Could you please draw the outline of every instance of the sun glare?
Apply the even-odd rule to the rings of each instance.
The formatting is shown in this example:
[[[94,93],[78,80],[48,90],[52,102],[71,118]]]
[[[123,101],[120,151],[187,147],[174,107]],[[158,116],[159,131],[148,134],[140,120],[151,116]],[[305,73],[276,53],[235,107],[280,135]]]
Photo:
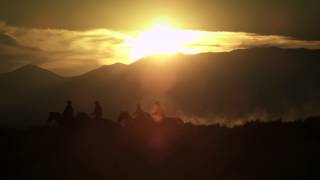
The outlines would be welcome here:
[[[154,21],[153,25],[151,29],[158,30],[164,30],[177,29],[176,25],[173,25],[172,21],[168,20],[170,19],[164,18],[163,19],[159,19],[155,21]]]
[[[152,55],[170,55],[178,53],[188,53],[187,46],[195,40],[196,33],[192,31],[188,30],[181,30],[177,28],[177,25],[174,25],[170,20],[166,19],[162,19],[155,21],[152,27],[145,31],[138,33],[136,37],[129,39],[126,43],[130,48],[131,57],[134,61],[142,57]]]

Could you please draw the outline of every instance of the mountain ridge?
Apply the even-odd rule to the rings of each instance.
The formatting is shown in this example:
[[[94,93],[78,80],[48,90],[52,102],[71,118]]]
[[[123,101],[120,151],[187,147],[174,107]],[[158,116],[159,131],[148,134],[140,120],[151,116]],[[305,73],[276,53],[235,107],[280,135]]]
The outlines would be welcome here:
[[[18,119],[13,114],[7,113],[18,107],[31,114],[22,117],[26,122],[37,116],[37,122],[43,122],[46,118],[47,113],[51,111],[62,111],[65,100],[72,100],[78,112],[92,112],[92,102],[99,99],[105,110],[105,116],[112,119],[116,118],[119,112],[125,110],[132,111],[138,102],[144,105],[144,109],[150,109],[152,102],[156,100],[162,101],[170,115],[177,116],[192,122],[204,124],[218,123],[227,124],[239,124],[258,119],[262,121],[269,121],[275,119],[291,120],[316,115],[320,112],[320,73],[320,50],[265,48],[250,49],[219,53],[206,53],[195,55],[185,55],[171,56],[167,59],[160,59],[146,58],[129,65],[120,64],[104,66],[77,77],[63,77],[57,81],[46,80],[45,76],[37,75],[38,80],[23,75],[31,81],[10,79],[3,83],[3,78],[0,78],[0,83],[5,85],[0,92],[1,103],[0,107],[6,107],[0,113],[7,114],[7,119]],[[7,108],[9,103],[11,108]]]
[[[275,52],[295,52],[297,51],[305,53],[306,52],[320,53],[320,50],[316,49],[294,48],[281,48],[275,47],[269,46],[271,47],[260,47],[245,49],[238,49],[230,51],[224,52],[211,52],[195,54],[191,55],[183,54],[168,55],[160,56],[152,55],[144,57],[136,61],[131,64],[116,63],[108,65],[102,65],[90,71],[81,74],[76,76],[63,76],[59,74],[53,72],[47,69],[34,64],[27,64],[13,70],[9,72],[4,73],[0,73],[0,75],[5,74],[11,73],[18,72],[25,69],[42,70],[43,70],[64,78],[73,78],[94,73],[100,73],[103,71],[108,71],[109,69],[122,67],[129,66],[134,66],[137,64],[148,62],[152,64],[154,64],[153,60],[154,61],[167,61],[168,63],[168,59],[175,60],[181,60],[181,58],[196,57],[194,58],[208,56],[212,56],[228,54],[239,54],[250,52],[250,53],[255,52],[262,52],[266,53]]]

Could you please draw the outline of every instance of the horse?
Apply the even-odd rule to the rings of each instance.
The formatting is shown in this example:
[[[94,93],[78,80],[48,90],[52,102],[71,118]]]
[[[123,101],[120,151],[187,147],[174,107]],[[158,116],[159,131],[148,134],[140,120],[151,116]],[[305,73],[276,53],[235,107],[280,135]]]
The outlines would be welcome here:
[[[167,122],[169,124],[178,126],[182,126],[184,123],[184,121],[179,118],[175,117],[167,117],[166,119],[165,117],[165,122]]]
[[[74,119],[73,118],[71,119],[67,119],[63,117],[61,113],[57,112],[50,112],[49,114],[48,121],[46,122],[51,123],[54,121],[55,121],[58,126],[70,126]]]
[[[88,114],[84,112],[78,112],[76,116],[76,119],[79,120],[89,120],[90,118]]]
[[[147,112],[143,112],[142,114],[138,115],[135,116],[137,117],[132,117],[127,111],[123,111],[119,114],[117,122],[122,126],[131,126],[148,125],[157,124],[153,117]],[[166,117],[163,119],[163,123],[168,125],[179,126],[183,125],[184,123],[180,118],[174,117]]]
[[[133,119],[131,115],[126,111],[122,111],[122,113],[121,111],[118,117],[117,122],[117,123],[121,125],[122,126],[127,126]]]
[[[62,125],[64,120],[63,115],[62,117],[61,113],[57,112],[50,112],[49,114],[48,121],[46,122],[51,123],[54,121],[59,125]]]

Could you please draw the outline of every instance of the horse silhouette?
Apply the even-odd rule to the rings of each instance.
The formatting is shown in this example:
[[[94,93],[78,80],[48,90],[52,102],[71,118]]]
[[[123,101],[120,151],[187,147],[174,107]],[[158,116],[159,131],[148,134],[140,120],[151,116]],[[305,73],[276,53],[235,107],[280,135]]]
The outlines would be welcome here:
[[[134,117],[131,116],[129,112],[125,111],[121,111],[123,112],[120,112],[117,120],[117,123],[124,127],[129,127],[142,126],[144,127],[149,126],[153,126],[160,123],[154,121],[153,117],[147,112],[144,112],[138,116]],[[180,118],[174,117],[166,117],[161,124],[171,126],[180,126],[184,124],[184,123]]]
[[[184,121],[181,119],[177,117],[166,117],[164,122],[171,125],[180,126],[184,124]]]
[[[90,118],[88,114],[84,112],[78,112],[76,116],[76,119],[79,120],[89,120]]]
[[[130,114],[130,113],[126,111],[122,111],[121,113],[120,111],[117,121],[118,125],[119,124],[122,126],[128,126],[128,124],[130,124],[132,122],[133,118]]]
[[[69,126],[70,126],[78,124],[82,124],[90,122],[92,119],[87,113],[83,112],[78,112],[75,118],[68,118],[64,117],[61,113],[57,112],[50,112],[49,114],[48,121],[46,121],[50,124],[54,122],[59,126],[64,126],[62,127]]]
[[[120,112],[117,120],[115,123],[123,127],[148,127],[156,125],[160,123],[155,122],[153,118],[148,112],[144,112],[138,116],[134,117],[131,116],[129,112],[125,111],[121,111],[123,112]],[[83,112],[78,112],[75,118],[68,118],[64,117],[61,113],[57,112],[50,112],[49,114],[48,121],[46,121],[50,124],[54,122],[57,126],[68,127],[76,125],[92,123],[93,122],[98,123],[98,121],[91,121],[96,119],[94,118],[90,118],[90,117],[87,113]],[[166,117],[161,124],[169,126],[180,126],[184,124],[182,120],[180,118],[174,117]],[[111,122],[113,121],[109,120],[107,120]]]
[[[48,121],[46,122],[50,123],[54,122],[59,126],[65,126],[70,125],[70,124],[72,120],[73,119],[67,119],[64,117],[63,117],[61,113],[57,112],[50,112],[49,114]]]

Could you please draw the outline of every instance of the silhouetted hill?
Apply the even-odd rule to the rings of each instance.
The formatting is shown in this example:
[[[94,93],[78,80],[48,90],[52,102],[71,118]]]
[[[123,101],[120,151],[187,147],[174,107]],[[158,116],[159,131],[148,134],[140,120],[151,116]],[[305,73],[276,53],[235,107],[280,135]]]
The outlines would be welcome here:
[[[64,79],[60,76],[54,73],[36,66],[37,65],[28,64],[11,72],[7,73],[0,74],[1,81],[2,80],[12,81],[10,82],[12,83],[21,84],[21,83],[26,81],[26,83],[33,83],[33,85],[37,86],[38,84],[41,85],[45,84],[49,85],[53,85],[57,82],[62,80]]]
[[[74,80],[79,81],[91,81],[89,80],[98,81],[103,81],[111,78],[117,77],[117,75],[128,68],[128,65],[123,64],[119,63],[115,63],[117,64],[110,65],[106,65],[99,67],[101,68],[96,69],[84,74],[79,76],[73,77]]]
[[[207,179],[244,180],[279,180],[287,179],[294,180],[309,180],[319,179],[318,164],[320,157],[319,135],[320,120],[317,116],[306,120],[289,123],[274,122],[270,123],[250,123],[244,126],[233,128],[228,128],[216,126],[194,126],[190,124],[179,126],[172,126],[161,124],[148,127],[121,127],[115,124],[105,122],[91,121],[91,123],[70,128],[48,127],[36,127],[20,130],[5,128],[0,128],[0,152],[1,161],[4,166],[0,175],[0,179],[61,179],[132,179],[143,180],[155,179],[182,180]]]
[[[62,77],[47,70],[41,68],[34,65],[27,65],[8,73],[0,74],[0,82],[1,86],[0,93],[0,99],[1,113],[4,115],[1,119],[2,124],[4,123],[13,125],[17,126],[21,125],[34,124],[39,124],[39,113],[43,118],[45,114],[41,112],[41,107],[49,108],[48,103],[46,100],[51,94],[47,94],[48,90],[52,91],[54,87],[55,88],[62,85],[66,80]]]
[[[23,94],[30,95],[30,93],[37,93],[37,92],[46,88],[50,88],[56,86],[64,81],[64,78],[63,78],[58,75],[34,65],[27,65],[8,73],[0,74],[0,83],[2,87],[0,91],[0,96],[4,96],[3,95],[7,96],[8,95],[4,93],[9,93],[15,95],[19,94]],[[19,98],[13,96],[11,100],[15,101],[20,99],[17,99]]]
[[[63,111],[64,103],[67,99],[73,100],[77,111],[92,112],[92,101],[100,100],[104,109],[106,117],[114,119],[120,111],[127,110],[131,111],[137,102],[143,103],[145,111],[149,109],[154,100],[161,100],[169,114],[173,116],[179,116],[186,120],[198,123],[219,123],[227,125],[241,124],[248,121],[253,121],[258,119],[262,121],[270,121],[278,119],[289,120],[302,119],[306,117],[319,114],[320,110],[320,50],[265,48],[256,48],[254,49],[246,49],[220,53],[207,53],[195,55],[183,55],[156,57],[146,57],[130,65],[116,64],[103,67],[80,76],[69,78],[62,78],[48,72],[42,74],[39,70],[28,72],[28,68],[19,70],[23,75],[19,76],[23,80],[6,79],[1,81],[7,81],[11,90],[16,89],[37,92],[32,96],[26,96],[13,92],[2,92],[0,96],[10,100],[2,105],[6,110],[2,114],[18,110],[7,107],[18,105],[21,111],[26,111],[28,115],[23,116],[25,122],[30,121],[29,114],[43,114],[35,118],[35,122],[43,122],[48,111]],[[5,117],[13,120],[22,118],[16,118],[16,113],[12,113]],[[42,90],[43,86],[38,84],[44,84],[48,88]],[[12,72],[15,78],[17,72]],[[4,118],[1,122],[7,122]]]

